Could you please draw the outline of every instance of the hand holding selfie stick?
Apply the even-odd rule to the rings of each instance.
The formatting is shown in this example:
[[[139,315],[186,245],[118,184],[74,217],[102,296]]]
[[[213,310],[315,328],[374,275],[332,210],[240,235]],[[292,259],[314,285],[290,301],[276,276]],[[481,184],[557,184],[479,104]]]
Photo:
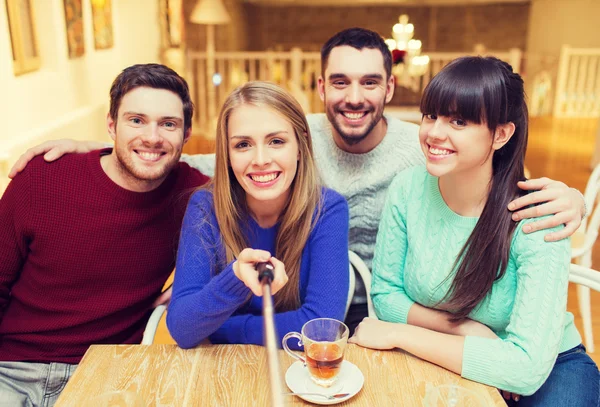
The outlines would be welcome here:
[[[274,266],[269,262],[257,263],[256,268],[258,272],[258,277],[262,287],[263,293],[263,306],[264,334],[267,353],[270,382],[271,392],[271,406],[276,407],[283,406],[283,390],[282,386],[278,360],[278,354],[277,337],[274,322],[274,311],[271,290],[271,284],[274,278]]]

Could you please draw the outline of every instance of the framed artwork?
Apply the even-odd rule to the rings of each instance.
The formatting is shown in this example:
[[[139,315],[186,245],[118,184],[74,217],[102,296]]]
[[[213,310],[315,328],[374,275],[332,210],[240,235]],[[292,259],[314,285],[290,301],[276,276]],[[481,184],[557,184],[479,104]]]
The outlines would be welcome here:
[[[182,0],[160,0],[160,5],[162,40],[164,48],[178,48],[182,46],[183,40],[183,23],[184,25]]]
[[[76,58],[82,56],[85,52],[83,28],[82,3],[82,0],[64,0],[64,4],[66,28],[69,58]]]
[[[112,13],[111,0],[91,0],[95,49],[105,49],[112,48],[113,44],[113,36]]]
[[[39,69],[40,65],[40,59],[35,24],[35,17],[32,5],[32,0],[6,0],[6,4],[10,36],[13,61],[13,70],[15,75],[19,75]]]

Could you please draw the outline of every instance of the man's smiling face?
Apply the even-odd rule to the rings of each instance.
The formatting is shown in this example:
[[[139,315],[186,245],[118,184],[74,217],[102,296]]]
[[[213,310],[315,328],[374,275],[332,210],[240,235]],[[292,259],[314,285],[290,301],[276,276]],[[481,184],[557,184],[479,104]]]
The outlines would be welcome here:
[[[325,77],[319,78],[319,90],[324,101],[327,116],[335,130],[344,143],[351,146],[359,143],[368,137],[382,118],[385,104],[393,97],[393,79],[387,77],[385,70],[383,56],[378,49],[368,48],[358,49],[348,46],[340,46],[332,49],[327,61],[327,65],[324,73]]]

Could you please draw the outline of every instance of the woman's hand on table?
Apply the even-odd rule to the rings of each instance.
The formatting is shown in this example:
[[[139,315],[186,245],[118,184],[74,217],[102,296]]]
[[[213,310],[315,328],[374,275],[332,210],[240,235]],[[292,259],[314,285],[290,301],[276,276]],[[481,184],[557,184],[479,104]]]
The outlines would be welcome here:
[[[397,324],[366,317],[362,321],[357,327],[353,336],[348,341],[349,343],[353,343],[363,347],[374,349],[383,350],[392,349],[396,347],[395,340],[396,335],[398,335],[398,327],[402,324]]]

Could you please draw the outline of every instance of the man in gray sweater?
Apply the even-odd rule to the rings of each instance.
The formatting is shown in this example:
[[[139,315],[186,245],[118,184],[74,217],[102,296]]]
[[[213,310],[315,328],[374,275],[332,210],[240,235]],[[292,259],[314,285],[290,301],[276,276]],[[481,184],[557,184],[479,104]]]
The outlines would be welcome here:
[[[325,185],[340,192],[348,201],[350,213],[349,249],[356,253],[370,270],[380,217],[383,207],[387,188],[396,174],[404,169],[425,163],[418,137],[419,126],[384,115],[384,107],[392,98],[395,88],[395,80],[391,73],[392,61],[390,52],[382,37],[372,31],[360,28],[352,28],[337,33],[324,44],[321,51],[321,75],[318,80],[318,88],[325,107],[326,114],[311,114],[307,116],[313,141],[314,155]],[[518,213],[521,218],[556,214],[552,218],[529,225],[534,227],[529,232],[562,224],[568,225],[561,233],[546,237],[552,241],[569,236],[576,230],[585,214],[585,205],[581,192],[569,188],[563,183],[544,178],[529,181],[520,187],[537,191],[517,200],[511,210],[525,208]],[[105,146],[91,142],[54,141],[42,144],[27,151],[14,166],[11,175],[15,174],[35,155],[47,152],[46,159],[52,160],[67,152],[84,152]],[[368,313],[366,287],[357,275],[355,294],[345,321],[352,331]],[[214,173],[214,154],[181,157],[190,165],[210,176]],[[532,212],[528,205],[545,201],[541,212]]]
[[[308,119],[314,146],[315,157],[325,184],[341,193],[348,201],[350,212],[349,246],[364,262],[370,271],[378,227],[387,189],[396,174],[407,168],[424,163],[418,137],[418,126],[384,115],[384,107],[392,98],[395,88],[394,78],[391,74],[391,55],[384,41],[377,33],[359,28],[353,28],[338,33],[325,43],[321,52],[322,75],[318,78],[318,89],[325,106],[326,114],[309,114]],[[367,314],[367,292],[363,281],[357,274],[355,294],[346,321],[352,331]]]
[[[316,160],[325,184],[341,193],[348,201],[350,213],[349,248],[361,258],[370,270],[373,257],[378,227],[387,189],[395,175],[404,169],[425,163],[418,136],[419,126],[384,115],[384,106],[391,101],[395,88],[395,79],[391,74],[392,60],[390,51],[382,38],[375,32],[360,28],[350,28],[336,34],[323,45],[321,52],[321,66],[322,74],[318,81],[319,92],[325,106],[325,114],[313,114],[308,116]],[[563,234],[553,238],[562,238],[574,233],[586,211],[580,191],[570,189],[562,183],[546,180],[531,180],[529,189],[544,188],[553,192],[550,199],[533,194],[516,202],[519,208],[534,202],[559,200],[569,208],[568,213],[555,215],[558,219],[552,224],[569,223]],[[357,275],[355,294],[345,322],[352,331],[368,313],[366,287]],[[559,212],[555,202],[546,213]],[[537,229],[548,228],[550,224],[538,224]],[[533,213],[523,213],[523,217],[532,217]]]

